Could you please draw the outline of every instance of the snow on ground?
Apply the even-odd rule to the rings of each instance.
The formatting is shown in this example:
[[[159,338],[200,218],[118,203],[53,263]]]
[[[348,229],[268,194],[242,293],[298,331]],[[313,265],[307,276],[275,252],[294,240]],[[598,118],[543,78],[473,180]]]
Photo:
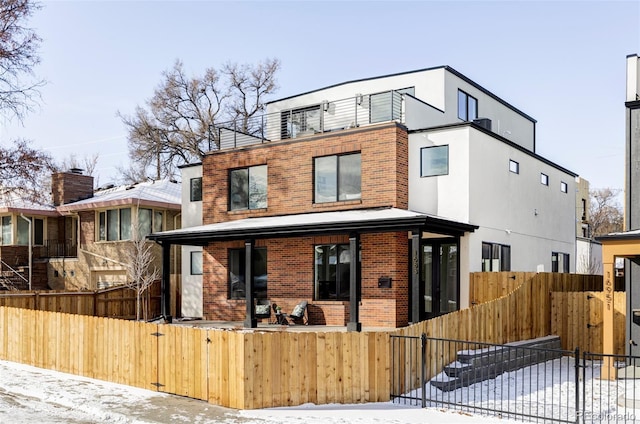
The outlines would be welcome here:
[[[38,422],[43,424],[64,423],[76,424],[103,423],[192,423],[200,424],[219,423],[266,423],[313,424],[366,423],[402,424],[416,423],[481,424],[507,424],[514,422],[504,418],[483,416],[462,411],[449,410],[444,406],[422,408],[389,402],[346,405],[318,405],[306,404],[301,406],[241,411],[215,406],[205,402],[57,372],[0,360],[0,423],[15,423]],[[430,391],[438,400],[471,403],[483,402],[492,405],[497,401],[516,397],[519,405],[531,401],[541,408],[551,408],[559,402],[557,398],[566,396],[570,403],[574,391],[562,377],[550,377],[548,372],[555,373],[558,360],[547,367],[536,367],[531,375],[537,374],[535,380],[545,382],[539,389],[531,391],[532,386],[539,386],[528,379],[524,371],[507,372],[495,379],[450,392]],[[615,397],[608,396],[595,372],[586,375],[590,382],[585,387],[585,393],[589,402],[600,405],[596,411],[610,414],[619,411],[620,394],[627,399],[631,394],[615,390]],[[633,394],[640,393],[640,389],[635,382],[628,387],[633,387]],[[622,421],[634,421],[636,416],[628,415]],[[627,410],[628,413],[637,413],[640,420],[640,410]]]

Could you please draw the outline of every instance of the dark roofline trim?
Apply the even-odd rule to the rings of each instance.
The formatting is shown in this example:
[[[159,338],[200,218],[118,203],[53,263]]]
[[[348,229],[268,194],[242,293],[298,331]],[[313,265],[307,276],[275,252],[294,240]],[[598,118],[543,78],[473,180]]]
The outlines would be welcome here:
[[[195,163],[189,163],[181,165],[178,166],[179,169],[187,168],[191,167],[202,166],[202,162],[197,162]]]
[[[427,128],[410,130],[409,134],[433,131],[445,129],[455,128],[469,126],[506,144],[556,169],[575,177],[580,175],[563,167],[509,140],[498,134],[484,128],[472,122],[461,122],[459,123],[449,124]]]
[[[640,108],[640,100],[634,100],[636,101],[631,101],[625,102],[625,106],[630,109],[635,109]]]
[[[635,232],[633,233],[625,233],[611,234],[599,236],[594,239],[601,242],[612,241],[631,241],[635,240],[640,241],[640,233]],[[606,243],[601,243],[604,244]]]
[[[454,222],[427,216],[419,216],[404,218],[393,218],[382,220],[371,220],[359,222],[345,221],[346,222],[314,223],[294,226],[286,225],[280,225],[275,227],[242,229],[231,229],[219,231],[209,231],[185,232],[177,234],[150,234],[148,239],[161,243],[188,245],[205,245],[211,242],[237,240],[252,238],[256,239],[275,238],[298,237],[333,234],[341,234],[353,232],[362,233],[369,233],[403,231],[418,229],[422,231],[437,231],[452,236],[461,236],[466,232],[471,232],[480,227],[473,225]]]
[[[447,65],[433,67],[396,73],[366,78],[357,79],[331,85],[316,89],[267,102],[266,105],[310,94],[324,90],[355,83],[399,76],[415,73],[424,72],[441,69],[445,69],[472,86],[500,103],[506,107],[519,114],[534,123],[538,122],[533,118],[491,92],[462,74],[453,68]]]

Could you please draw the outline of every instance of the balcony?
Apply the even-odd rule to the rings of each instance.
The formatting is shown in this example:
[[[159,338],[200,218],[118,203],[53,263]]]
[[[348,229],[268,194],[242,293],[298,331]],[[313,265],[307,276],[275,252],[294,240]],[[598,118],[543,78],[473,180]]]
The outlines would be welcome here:
[[[44,245],[34,247],[34,256],[42,258],[73,258],[77,257],[77,244],[72,240],[69,239],[65,240],[46,240]]]
[[[360,95],[350,98],[333,101],[324,100],[318,103],[285,109],[275,112],[249,118],[243,118],[228,122],[212,125],[209,129],[209,150],[217,150],[228,149],[286,139],[294,139],[313,135],[359,127],[372,124],[391,121],[404,122],[404,96],[402,92],[392,90],[374,94]]]

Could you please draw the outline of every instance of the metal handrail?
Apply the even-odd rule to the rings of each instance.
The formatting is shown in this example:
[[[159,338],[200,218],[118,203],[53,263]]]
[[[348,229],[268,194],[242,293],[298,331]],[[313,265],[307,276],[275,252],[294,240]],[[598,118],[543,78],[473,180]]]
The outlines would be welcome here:
[[[404,122],[404,94],[394,90],[384,92],[364,95],[358,95],[349,98],[331,101],[327,100],[285,109],[267,114],[245,118],[239,118],[230,121],[214,124],[209,127],[209,151],[240,147],[272,141],[310,136],[325,133],[360,127],[366,125],[393,121]]]

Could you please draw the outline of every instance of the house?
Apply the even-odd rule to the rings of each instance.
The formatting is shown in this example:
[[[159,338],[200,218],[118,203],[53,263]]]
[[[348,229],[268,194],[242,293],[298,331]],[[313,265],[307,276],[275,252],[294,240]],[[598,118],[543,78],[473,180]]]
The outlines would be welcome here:
[[[597,237],[603,247],[604,289],[606,293],[606,306],[603,318],[604,344],[604,353],[614,353],[614,331],[621,331],[614,327],[614,310],[612,306],[614,299],[615,278],[620,270],[616,265],[624,259],[624,277],[626,297],[626,322],[627,355],[640,356],[640,347],[638,341],[640,337],[640,290],[638,280],[640,276],[640,189],[638,185],[640,178],[640,111],[640,58],[636,53],[626,57],[626,67],[625,136],[626,140],[625,147],[626,156],[625,165],[625,174],[624,231]],[[610,378],[616,375],[612,365],[604,377]]]
[[[149,235],[168,252],[171,245],[193,246],[184,269],[200,273],[189,287],[197,304],[199,293],[195,286],[202,283],[202,318],[216,320],[243,320],[247,327],[255,327],[254,300],[264,298],[290,311],[301,299],[309,303],[309,319],[314,324],[343,325],[354,331],[364,326],[397,327],[469,306],[469,273],[476,271],[542,271],[575,272],[576,232],[576,174],[536,154],[536,120],[448,66],[444,66],[338,84],[268,103],[265,116],[255,121],[222,125],[211,132],[218,149],[209,152],[200,163],[183,169],[183,183],[196,179],[202,198],[187,206],[195,216],[190,227]]]
[[[31,269],[34,289],[94,290],[127,283],[126,265],[129,260],[128,244],[138,234],[143,237],[151,233],[180,227],[180,184],[167,180],[151,181],[130,185],[114,186],[93,190],[93,177],[84,174],[78,168],[67,172],[57,172],[52,177],[52,205],[40,205],[19,200],[8,202],[0,210],[3,232],[0,254],[3,274],[12,275],[11,279],[4,279],[6,285],[12,282],[15,287],[26,288],[25,284],[15,285],[20,281],[28,280],[24,275]],[[160,247],[155,247],[157,259],[155,265],[160,269]],[[30,251],[32,267],[29,267],[29,255]],[[177,264],[180,257],[174,257]]]

